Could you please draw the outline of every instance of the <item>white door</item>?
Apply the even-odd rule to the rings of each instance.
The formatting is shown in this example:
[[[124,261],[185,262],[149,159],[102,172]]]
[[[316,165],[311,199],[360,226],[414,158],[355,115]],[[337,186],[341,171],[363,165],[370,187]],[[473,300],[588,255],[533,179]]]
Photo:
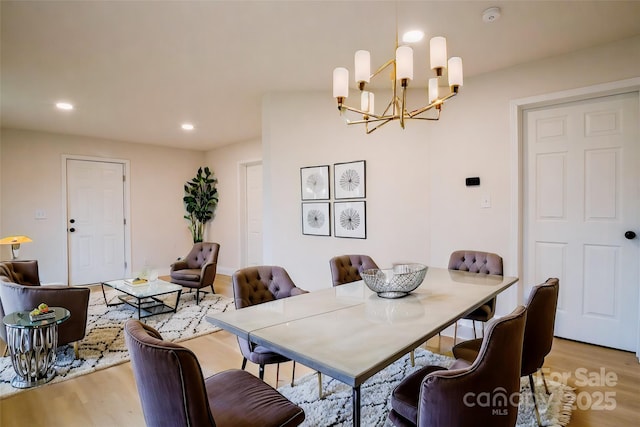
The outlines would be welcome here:
[[[76,285],[96,283],[103,281],[123,278],[125,273],[124,222],[124,164],[116,163],[67,159],[67,228],[69,255],[69,284]]]
[[[247,235],[246,254],[247,266],[261,265],[263,261],[263,252],[262,245],[263,241],[262,234],[262,218],[263,210],[262,193],[263,179],[262,175],[263,171],[262,164],[246,165],[246,225]]]
[[[626,350],[636,350],[638,335],[639,272],[640,268],[639,237],[632,240],[625,238],[625,232],[630,231],[640,234],[640,142],[638,92],[590,99],[524,111],[525,193],[525,277],[528,287],[552,277],[560,278],[560,294],[555,331],[556,336]]]

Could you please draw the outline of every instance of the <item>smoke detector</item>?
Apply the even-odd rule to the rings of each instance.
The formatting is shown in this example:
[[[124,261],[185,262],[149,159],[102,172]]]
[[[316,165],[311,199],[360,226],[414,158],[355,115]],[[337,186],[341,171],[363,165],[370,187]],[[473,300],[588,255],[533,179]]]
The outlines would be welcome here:
[[[500,18],[501,14],[501,11],[499,7],[492,7],[485,10],[482,15],[482,18],[485,23],[491,23],[496,21]]]

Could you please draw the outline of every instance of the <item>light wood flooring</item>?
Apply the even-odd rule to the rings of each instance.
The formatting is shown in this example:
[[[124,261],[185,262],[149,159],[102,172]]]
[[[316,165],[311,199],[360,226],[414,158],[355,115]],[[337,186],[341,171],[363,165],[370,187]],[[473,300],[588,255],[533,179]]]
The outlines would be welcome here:
[[[74,427],[99,426],[145,426],[139,399],[130,363],[125,363],[110,368],[59,383],[47,385],[20,393],[0,401],[0,425],[4,427],[37,425]],[[577,409],[572,413],[570,427],[640,426],[640,365],[634,354],[556,338],[552,350],[546,360],[547,376],[559,378],[562,374],[569,375],[567,383],[572,386],[583,377],[581,369],[587,374],[600,376],[601,369],[615,374],[617,378],[616,385],[582,385],[577,388],[580,406],[586,408],[589,402],[596,403],[605,392],[613,393],[608,400],[601,401],[602,405],[615,403],[615,410]],[[242,359],[235,336],[224,331],[220,331],[181,343],[197,354],[206,377],[217,371],[240,367]],[[450,354],[452,338],[431,339],[426,345],[429,350]],[[215,285],[216,292],[232,297],[229,277],[218,275]],[[287,384],[291,377],[291,363],[281,365],[279,385]],[[266,367],[265,381],[276,387],[275,367]],[[309,368],[296,364],[296,378],[312,372]],[[249,362],[248,370],[257,376],[257,367]]]

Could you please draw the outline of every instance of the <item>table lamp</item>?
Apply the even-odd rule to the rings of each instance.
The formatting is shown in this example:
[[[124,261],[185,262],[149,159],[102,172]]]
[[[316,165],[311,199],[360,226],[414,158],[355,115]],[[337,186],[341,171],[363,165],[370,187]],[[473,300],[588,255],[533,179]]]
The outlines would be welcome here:
[[[33,242],[31,238],[23,235],[19,236],[10,236],[0,239],[0,245],[11,245],[12,260],[16,260],[18,257],[21,243]]]

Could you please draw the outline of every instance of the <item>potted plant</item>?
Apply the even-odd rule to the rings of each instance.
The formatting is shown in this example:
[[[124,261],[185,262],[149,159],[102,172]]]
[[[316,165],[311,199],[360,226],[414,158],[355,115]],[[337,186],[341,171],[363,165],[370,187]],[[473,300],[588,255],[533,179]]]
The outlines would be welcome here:
[[[203,168],[200,166],[195,177],[185,183],[184,188],[185,193],[183,200],[187,214],[183,217],[190,222],[189,228],[192,234],[194,244],[203,240],[204,225],[213,218],[214,213],[218,203],[218,192],[216,186],[217,180],[208,167]]]

